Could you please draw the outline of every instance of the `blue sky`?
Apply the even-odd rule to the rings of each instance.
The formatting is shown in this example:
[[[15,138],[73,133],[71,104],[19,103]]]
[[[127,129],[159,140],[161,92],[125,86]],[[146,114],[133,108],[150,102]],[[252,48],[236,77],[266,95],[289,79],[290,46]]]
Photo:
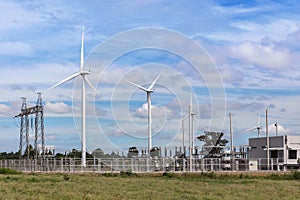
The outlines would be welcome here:
[[[1,71],[0,88],[0,151],[17,151],[19,139],[18,119],[12,119],[21,109],[21,97],[26,96],[29,106],[36,102],[36,91],[42,91],[45,105],[45,123],[46,145],[55,146],[58,152],[75,148],[80,149],[80,84],[78,80],[67,83],[50,91],[46,89],[79,70],[82,25],[85,25],[85,69],[91,70],[90,80],[103,96],[103,100],[97,99],[88,89],[88,122],[87,139],[89,152],[98,147],[110,151],[127,150],[129,146],[147,147],[147,122],[145,105],[146,95],[128,84],[127,80],[140,84],[149,84],[158,74],[162,73],[152,97],[153,109],[153,146],[173,146],[181,145],[181,118],[186,115],[189,102],[189,91],[193,91],[193,107],[198,114],[195,122],[196,136],[207,130],[223,131],[228,139],[229,127],[228,113],[233,112],[234,145],[247,144],[247,138],[256,136],[256,131],[244,133],[248,129],[257,125],[258,113],[261,113],[261,124],[264,128],[265,108],[269,109],[270,134],[275,134],[273,123],[278,122],[280,134],[299,135],[300,97],[300,72],[299,68],[300,54],[300,18],[298,1],[169,1],[165,0],[123,1],[37,1],[33,0],[24,2],[0,0],[0,39],[0,67]],[[134,35],[136,30],[143,30],[153,27],[172,32],[169,38],[162,35],[166,49],[160,49],[150,43],[152,35]],[[113,53],[126,48],[130,50],[113,60],[107,60]],[[202,48],[201,52],[192,51],[190,44],[192,39]],[[194,70],[193,64],[194,59],[203,62],[199,72]],[[181,47],[179,53],[168,51],[173,44]],[[106,48],[114,42],[113,38],[121,41],[112,49]],[[134,49],[133,45],[145,44],[144,48]],[[133,42],[130,47],[124,46],[127,39]],[[222,84],[210,85],[220,80]],[[100,65],[109,62],[109,67]]]

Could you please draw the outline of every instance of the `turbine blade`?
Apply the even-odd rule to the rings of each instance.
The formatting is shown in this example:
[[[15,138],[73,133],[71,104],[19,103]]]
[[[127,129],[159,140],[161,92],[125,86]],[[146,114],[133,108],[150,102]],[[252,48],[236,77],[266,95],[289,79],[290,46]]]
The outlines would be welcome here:
[[[189,98],[190,102],[190,105],[189,105],[192,113],[192,91],[190,89],[190,98],[189,96],[190,100]]]
[[[144,87],[135,83],[128,81],[129,83],[144,91],[147,92],[149,91]]]
[[[152,90],[158,80],[162,73],[162,71],[155,79],[152,83],[147,90],[149,91]]]
[[[254,130],[258,128],[256,127],[252,127],[254,128],[247,129],[245,132],[253,131]]]
[[[101,100],[103,100],[102,95],[99,93],[98,92],[96,89],[89,80],[90,79],[85,78],[85,80],[92,89]]]
[[[2,115],[1,113],[0,118],[8,118],[9,116],[9,118],[13,116],[7,115]]]
[[[259,128],[260,124],[260,111],[258,114],[258,121],[257,125]]]
[[[184,120],[188,118],[189,117],[188,113],[187,115],[180,119]]]
[[[80,75],[79,71],[78,73],[76,73],[61,81],[49,88],[48,90],[50,90],[70,80],[71,80]]]
[[[80,64],[80,70],[82,71],[83,70],[84,60],[84,26],[83,26],[82,30],[82,34],[81,49]]]

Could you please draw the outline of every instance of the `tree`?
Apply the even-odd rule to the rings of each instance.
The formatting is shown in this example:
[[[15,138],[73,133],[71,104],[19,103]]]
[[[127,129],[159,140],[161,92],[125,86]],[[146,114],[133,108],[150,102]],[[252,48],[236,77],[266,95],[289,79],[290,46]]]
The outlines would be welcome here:
[[[27,157],[32,159],[33,157],[34,159],[35,151],[32,145],[30,144],[26,147],[25,152],[23,156],[24,158],[28,158]]]
[[[111,155],[104,152],[101,148],[99,148],[95,149],[92,153],[91,156],[97,158],[111,158],[112,156]]]
[[[67,156],[67,157],[76,158],[81,158],[81,151],[77,151],[79,150],[73,148],[69,153]]]
[[[55,158],[64,158],[66,156],[64,154],[60,153],[56,153]]]
[[[95,149],[92,153],[92,156],[98,158],[103,158],[104,157],[104,153],[102,149],[100,148]]]

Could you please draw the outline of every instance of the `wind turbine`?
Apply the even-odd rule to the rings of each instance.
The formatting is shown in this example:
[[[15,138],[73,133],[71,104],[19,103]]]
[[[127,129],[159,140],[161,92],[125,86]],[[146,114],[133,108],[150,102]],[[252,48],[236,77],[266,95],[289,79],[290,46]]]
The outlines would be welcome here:
[[[274,125],[276,128],[276,136],[278,136],[278,125],[277,121]]]
[[[132,82],[128,81],[129,83],[146,92],[147,94],[148,113],[148,153],[150,156],[150,151],[152,147],[152,126],[151,109],[151,93],[155,92],[154,91],[154,87],[156,83],[161,75],[161,73],[160,73],[151,84],[148,88],[146,88],[142,86]]]
[[[275,131],[277,137],[279,134],[279,132],[286,133],[287,131],[284,126],[280,124],[277,122],[274,123],[269,126],[270,131],[272,131],[273,132],[275,128]]]
[[[246,130],[245,132],[253,131],[253,130],[257,129],[258,133],[258,139],[259,137],[259,136],[261,133],[262,126],[260,124],[260,113],[258,113],[258,121],[257,126]]]
[[[90,75],[90,71],[86,71],[83,69],[84,61],[84,26],[82,32],[81,50],[80,63],[80,67],[79,72],[76,73],[59,82],[48,89],[49,90],[50,90],[73,79],[79,77],[81,78],[82,82],[82,94],[81,98],[82,104],[81,111],[82,111],[81,115],[81,119],[82,127],[81,125],[82,137],[82,166],[86,168],[86,84],[85,86],[86,82],[94,92],[100,97],[101,97],[98,93],[94,86],[92,84],[87,78],[86,75]]]

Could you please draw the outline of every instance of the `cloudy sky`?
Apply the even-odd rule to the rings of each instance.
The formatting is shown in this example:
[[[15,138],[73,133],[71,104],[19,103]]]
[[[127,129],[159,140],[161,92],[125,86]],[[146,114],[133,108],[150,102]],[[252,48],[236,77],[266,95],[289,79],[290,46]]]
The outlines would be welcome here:
[[[165,146],[174,147],[182,144],[181,119],[187,115],[191,92],[194,111],[197,115],[194,124],[196,136],[208,130],[223,131],[228,139],[229,133],[229,112],[233,113],[234,144],[239,145],[247,144],[247,138],[257,136],[257,130],[246,132],[245,130],[257,126],[259,112],[263,135],[265,131],[265,109],[269,111],[270,134],[275,136],[275,122],[279,123],[279,134],[299,135],[300,103],[300,50],[299,46],[300,38],[300,3],[296,1],[228,1],[215,0],[211,1],[168,1],[164,0],[122,1],[40,1],[8,1],[0,0],[0,67],[1,71],[0,88],[0,151],[17,151],[19,146],[19,118],[11,118],[20,112],[22,97],[26,97],[28,106],[34,105],[37,97],[35,92],[41,92],[45,106],[45,125],[46,145],[54,145],[58,151],[65,151],[73,148],[80,149],[80,97],[81,87],[80,79],[76,79],[49,91],[48,88],[79,70],[82,27],[85,26],[85,62],[84,69],[92,73],[87,77],[102,95],[102,99],[98,98],[87,86],[87,146],[89,151],[99,147],[108,151],[127,150],[129,146],[147,147],[147,113],[146,94],[128,83],[130,81],[147,87],[161,73],[152,97],[153,135],[153,146]],[[185,119],[185,134],[188,125]],[[202,144],[196,140],[195,145]],[[34,134],[30,127],[30,135]]]

